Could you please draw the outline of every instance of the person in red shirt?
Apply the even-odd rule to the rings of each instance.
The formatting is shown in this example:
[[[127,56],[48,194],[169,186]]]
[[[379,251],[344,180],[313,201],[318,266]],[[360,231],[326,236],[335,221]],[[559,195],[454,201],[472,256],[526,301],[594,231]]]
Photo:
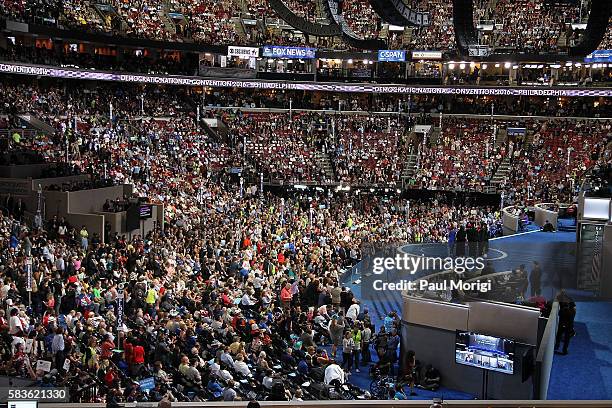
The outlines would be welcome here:
[[[287,282],[281,290],[280,298],[281,300],[281,306],[285,309],[289,309],[291,305],[292,298],[291,287],[291,283]]]
[[[242,248],[243,246],[243,250],[244,249],[248,248],[252,246],[252,244],[251,240],[249,236],[247,236],[243,241]]]
[[[114,342],[111,340],[109,335],[106,335],[103,342],[101,346],[101,358],[104,359],[110,359],[112,356],[113,350],[115,346]]]
[[[132,355],[132,361],[131,374],[134,376],[138,376],[144,364],[145,352],[143,346],[137,343],[133,346]]]
[[[130,335],[124,342],[123,344],[124,350],[124,356],[129,368],[130,368],[130,370],[133,363],[132,357],[133,359],[133,339]]]

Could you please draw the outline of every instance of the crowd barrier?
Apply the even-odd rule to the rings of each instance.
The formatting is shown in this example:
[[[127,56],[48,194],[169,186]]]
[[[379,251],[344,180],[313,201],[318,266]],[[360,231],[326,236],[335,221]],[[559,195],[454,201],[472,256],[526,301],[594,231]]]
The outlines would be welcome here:
[[[502,209],[502,219],[504,231],[505,235],[507,230],[511,233],[515,233],[519,231],[519,216],[513,214],[513,213],[509,212],[516,207],[514,206],[509,206]]]
[[[398,111],[374,111],[352,110],[317,109],[297,108],[264,108],[252,107],[230,106],[220,106],[208,105],[203,108],[207,111],[226,110],[247,112],[260,113],[286,113],[293,112],[320,113],[332,116],[343,115],[360,115],[367,116],[371,115],[390,116],[398,116]],[[574,121],[607,121],[612,120],[612,118],[602,117],[592,118],[567,116],[567,117],[532,115],[502,115],[496,114],[492,115],[488,114],[454,114],[442,113],[443,119],[448,117],[457,118],[492,120],[527,120],[540,121],[561,120],[565,121],[569,120]],[[409,116],[418,118],[423,115],[418,112],[409,113],[405,112],[399,112],[400,116]],[[439,118],[441,113],[428,113],[429,118]],[[165,118],[155,118],[160,120]],[[434,125],[438,125],[437,121]],[[150,117],[144,117],[145,119]]]
[[[534,205],[535,211],[534,223],[540,227],[544,226],[547,220],[554,226],[556,227],[559,213],[558,208],[559,210],[560,205],[553,203],[540,203]],[[549,208],[555,208],[553,210]]]

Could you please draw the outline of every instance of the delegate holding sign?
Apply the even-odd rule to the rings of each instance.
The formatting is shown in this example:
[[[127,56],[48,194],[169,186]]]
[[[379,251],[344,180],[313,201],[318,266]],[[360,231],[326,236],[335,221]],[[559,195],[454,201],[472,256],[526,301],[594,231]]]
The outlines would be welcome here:
[[[314,59],[315,57],[316,49],[314,48],[295,47],[273,46],[263,46],[263,57],[279,58],[302,59]]]
[[[405,60],[405,51],[403,50],[379,50],[378,53],[378,61],[393,62],[404,62]]]

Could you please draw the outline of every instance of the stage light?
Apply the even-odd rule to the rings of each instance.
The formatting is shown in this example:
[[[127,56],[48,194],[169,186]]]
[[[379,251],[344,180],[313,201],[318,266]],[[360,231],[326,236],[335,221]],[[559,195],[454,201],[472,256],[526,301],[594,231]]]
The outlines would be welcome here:
[[[488,66],[485,62],[481,67],[486,70]]]
[[[455,64],[454,63],[450,63],[452,64],[449,64],[449,69],[453,70],[455,68]]]
[[[510,62],[506,62],[504,65],[504,68],[509,69],[511,67],[511,63]]]
[[[463,63],[462,62],[459,66],[461,70],[465,69],[465,64]]]

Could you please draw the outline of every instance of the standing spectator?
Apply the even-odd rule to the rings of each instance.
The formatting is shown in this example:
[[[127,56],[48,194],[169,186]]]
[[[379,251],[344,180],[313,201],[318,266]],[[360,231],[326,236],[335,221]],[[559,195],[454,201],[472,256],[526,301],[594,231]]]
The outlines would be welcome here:
[[[348,374],[352,371],[353,356],[353,351],[355,347],[355,343],[351,331],[347,330],[345,333],[342,344],[342,366]]]
[[[63,368],[65,357],[64,352],[65,348],[64,333],[62,327],[58,327],[52,340],[52,354],[54,355],[56,370],[63,370]]]
[[[534,260],[533,263],[533,268],[531,273],[529,277],[529,281],[531,289],[530,290],[531,297],[533,297],[541,294],[541,268],[538,262]]]
[[[79,233],[81,242],[81,246],[84,251],[87,251],[88,247],[88,240],[89,234],[87,229],[85,225],[83,225]]]
[[[287,282],[284,286],[281,291],[280,298],[282,307],[286,310],[290,309],[293,296],[291,290],[291,286],[292,286],[290,282]]]
[[[574,325],[574,321],[576,313],[576,304],[563,292],[558,296],[559,306],[559,323],[556,335],[555,347],[555,351],[557,351],[563,339],[563,348],[560,354],[564,355],[568,355],[568,349],[571,337],[575,336]]]
[[[370,342],[372,338],[372,331],[369,323],[366,323],[362,332],[361,340],[362,342],[361,361],[361,365],[365,366],[371,362]]]
[[[359,366],[360,362],[360,358],[362,346],[362,331],[359,324],[354,326],[352,334],[353,342],[353,351],[354,363],[357,373],[361,372],[360,371]]]

